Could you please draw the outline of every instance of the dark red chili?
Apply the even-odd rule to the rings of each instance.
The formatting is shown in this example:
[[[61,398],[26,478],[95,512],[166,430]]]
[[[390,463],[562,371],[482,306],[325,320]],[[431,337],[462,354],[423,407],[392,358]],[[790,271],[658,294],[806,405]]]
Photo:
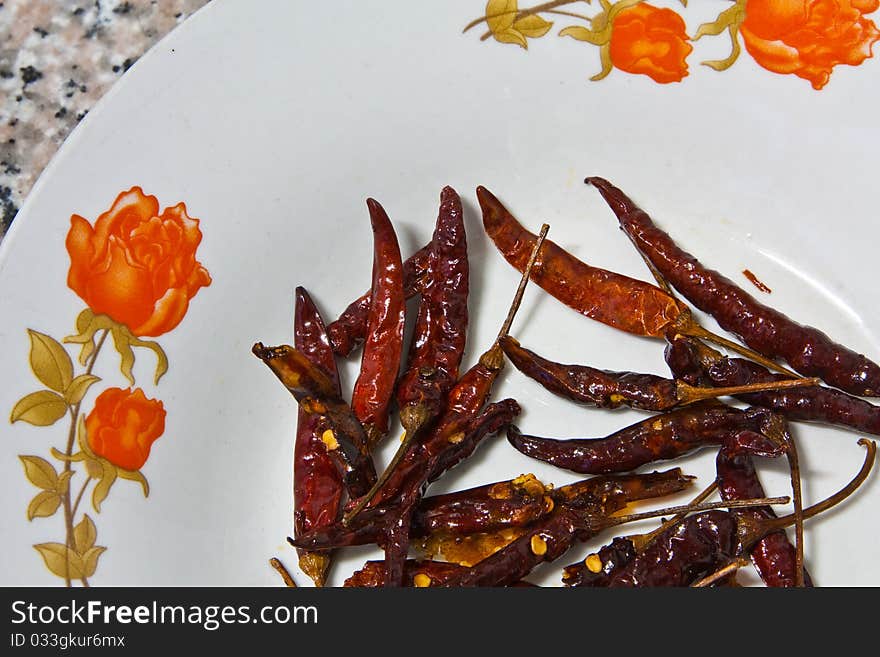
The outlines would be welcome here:
[[[563,571],[562,581],[565,586],[574,587],[609,587],[610,578],[627,564],[634,559],[637,554],[636,545],[627,537],[615,537],[611,543],[603,546],[596,552],[589,555],[583,560],[565,567]]]
[[[347,356],[364,341],[367,331],[367,325],[372,291],[368,291],[351,303],[338,318],[327,326],[327,331],[331,346],[336,354],[343,357]],[[404,296],[408,299],[422,291],[430,253],[430,244],[423,247],[403,262],[403,280]]]
[[[324,432],[331,429],[320,414],[313,414],[299,407],[293,467],[294,535],[298,536],[312,529],[329,525],[337,521],[344,487],[342,477],[322,438]],[[310,296],[304,288],[298,286],[296,290],[294,322],[294,345],[315,365],[322,368],[336,386],[335,393],[341,395],[335,360],[326,333],[323,321]],[[299,551],[299,566],[318,586],[323,586],[330,561],[329,553]]]
[[[526,526],[551,510],[554,504],[551,491],[532,475],[524,475],[514,479],[484,485],[460,491],[425,497],[419,502],[411,521],[410,534],[412,538],[421,538],[434,534],[460,536],[498,531],[505,528]],[[309,534],[306,538],[313,545],[320,545],[321,549],[378,543],[388,518],[396,508],[394,504],[364,509],[348,527],[336,522]]]
[[[617,569],[607,578],[607,587],[631,587],[686,586],[711,573],[733,558],[739,552],[738,527],[736,518],[729,512],[716,510],[704,512],[687,517],[659,536],[640,553]]]
[[[469,272],[467,246],[461,201],[457,193],[448,185],[441,192],[439,214],[432,239],[417,318],[407,361],[407,368],[398,382],[396,394],[402,426],[411,434],[430,424],[442,411],[447,393],[458,379],[460,364],[465,346],[468,317]]]
[[[404,564],[404,577],[405,585],[409,587],[420,587],[441,586],[451,577],[459,574],[464,571],[465,567],[457,564],[438,561],[408,559]],[[343,583],[345,587],[381,587],[385,585],[385,566],[383,561],[367,561],[363,568],[357,571]],[[528,587],[535,586],[527,582],[521,581],[511,585],[518,587]]]
[[[370,456],[366,433],[350,407],[337,393],[336,382],[320,367],[313,364],[306,355],[290,346],[265,347],[262,343],[256,343],[252,350],[273,372],[307,413],[321,415],[331,432],[321,434],[331,456],[344,472],[344,478],[349,496],[359,496],[365,494],[376,480],[376,473]]]
[[[369,210],[374,239],[374,253],[371,298],[366,339],[364,345],[360,371],[353,390],[351,408],[366,430],[370,450],[388,432],[389,408],[400,367],[405,319],[405,303],[402,264],[398,241],[392,224],[381,205],[373,199],[368,199],[367,203]]]
[[[764,582],[770,587],[793,587],[797,585],[796,549],[782,530],[768,535],[756,543],[750,550],[752,562]],[[760,498],[765,496],[763,487],[759,481],[753,460],[749,454],[721,448],[716,459],[719,491],[723,500]],[[775,513],[770,506],[733,510],[735,516],[750,516],[756,519],[777,518]],[[805,585],[812,586],[809,575],[805,573]]]
[[[795,523],[798,518],[793,514],[777,518],[717,511],[710,511],[685,518],[657,536],[634,558],[613,573],[608,582],[608,586],[686,586],[705,576],[721,570],[739,555],[749,551],[762,539]],[[859,472],[844,488],[822,501],[803,510],[802,519],[811,518],[835,506],[857,490],[866,479],[873,467],[876,457],[876,443],[861,438],[858,443],[867,449],[865,460]]]
[[[807,376],[817,376],[832,385],[852,394],[863,396],[880,396],[880,365],[832,340],[819,330],[795,322],[780,312],[761,303],[719,272],[706,268],[693,256],[677,246],[670,236],[654,224],[650,217],[619,189],[602,178],[590,177],[585,182],[596,186],[619,220],[620,225],[641,252],[668,282],[698,308],[712,315],[724,329],[737,335],[751,348],[771,359],[783,359],[797,371]]]
[[[749,404],[769,408],[791,420],[819,422],[837,425],[880,436],[880,407],[837,389],[819,386],[803,388],[737,395],[737,398]],[[710,347],[690,338],[678,337],[670,341],[666,349],[666,360],[674,375],[696,385],[735,386],[783,380],[784,376],[772,373],[761,365],[745,359],[727,357]]]
[[[648,418],[603,438],[587,439],[553,439],[524,435],[512,424],[508,429],[508,440],[515,448],[526,455],[578,473],[593,474],[629,471],[651,462],[679,457],[707,445],[731,444],[763,456],[778,456],[785,452],[785,443],[778,433],[779,419],[766,409],[754,408],[742,410],[716,402],[698,402],[698,403]]]
[[[445,581],[442,586],[506,586],[522,579],[541,563],[553,561],[562,555],[577,541],[584,541],[595,535],[607,522],[614,523],[609,516],[634,501],[667,495],[682,490],[691,484],[691,477],[682,477],[679,469],[666,472],[641,475],[626,475],[614,478],[603,478],[604,482],[614,482],[608,491],[588,502],[582,499],[580,504],[559,503],[552,512],[528,528],[527,532],[504,547],[460,574]]]
[[[818,381],[809,379],[776,379],[763,383],[733,388],[705,387],[695,387],[681,380],[673,380],[650,374],[602,370],[584,365],[561,364],[550,361],[523,347],[513,338],[506,336],[500,339],[500,345],[515,367],[550,391],[562,397],[579,403],[602,408],[616,408],[622,405],[638,409],[661,411],[703,400],[756,390],[764,386],[797,386],[814,385]]]

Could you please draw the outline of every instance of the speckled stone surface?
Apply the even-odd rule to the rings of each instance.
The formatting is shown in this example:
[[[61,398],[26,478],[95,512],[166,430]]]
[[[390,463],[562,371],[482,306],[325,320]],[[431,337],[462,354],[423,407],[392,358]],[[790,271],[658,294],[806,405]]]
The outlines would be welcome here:
[[[5,233],[35,181],[69,133],[96,102],[123,73],[158,40],[210,0],[2,0],[0,4],[0,90],[2,97],[0,108],[0,240]]]

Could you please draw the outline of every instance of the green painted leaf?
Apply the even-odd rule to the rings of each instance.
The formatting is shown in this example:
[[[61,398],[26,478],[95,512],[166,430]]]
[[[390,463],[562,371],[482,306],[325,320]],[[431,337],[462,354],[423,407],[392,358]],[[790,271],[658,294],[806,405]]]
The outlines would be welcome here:
[[[62,498],[56,491],[43,491],[38,493],[30,502],[27,509],[27,517],[30,522],[35,518],[40,517],[49,517],[55,514],[61,504]]]
[[[95,546],[86,551],[82,557],[83,567],[83,573],[85,577],[89,577],[93,576],[96,570],[99,556],[108,548],[101,546]]]
[[[502,32],[508,29],[513,25],[518,9],[517,0],[489,0],[486,6],[486,14],[487,24],[492,33],[497,35],[497,33]]]
[[[69,470],[59,473],[58,480],[56,486],[56,490],[60,495],[64,495],[68,492],[70,479],[75,473],[75,471]]]
[[[89,374],[81,374],[73,379],[68,387],[64,392],[64,397],[68,404],[72,406],[81,402],[90,387],[95,383],[101,381],[100,377]]]
[[[37,378],[50,389],[62,393],[70,384],[73,377],[73,364],[63,345],[50,336],[28,329],[31,342],[30,363],[32,370]]]
[[[134,481],[140,483],[145,497],[148,497],[149,493],[149,483],[143,474],[139,471],[132,471],[119,468],[117,472],[118,477],[124,479]]]
[[[26,477],[33,485],[46,491],[54,492],[57,490],[58,476],[54,467],[50,462],[38,456],[24,455],[20,455],[19,458],[23,463]]]
[[[102,459],[101,463],[102,467],[102,475],[100,479],[93,490],[92,499],[93,508],[100,514],[101,505],[106,498],[112,486],[115,482],[117,478],[117,468],[108,462]]]
[[[48,426],[53,424],[63,417],[68,409],[67,403],[61,395],[49,390],[41,390],[27,395],[18,401],[12,410],[10,418],[11,422],[23,421],[36,426]]]
[[[57,576],[62,578],[81,579],[85,576],[83,560],[74,552],[65,545],[58,543],[45,543],[32,546],[41,554],[48,569]]]
[[[94,546],[97,534],[96,527],[91,518],[86,513],[82,520],[74,528],[74,541],[77,551],[80,555],[84,555]]]
[[[512,28],[527,37],[533,38],[537,38],[541,37],[549,31],[554,23],[547,21],[536,14],[532,14],[514,22]]]

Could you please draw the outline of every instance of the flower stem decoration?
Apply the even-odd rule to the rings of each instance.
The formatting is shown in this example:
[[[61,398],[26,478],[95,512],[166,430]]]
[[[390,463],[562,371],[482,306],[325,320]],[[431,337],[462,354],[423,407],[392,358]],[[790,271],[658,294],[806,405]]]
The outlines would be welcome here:
[[[159,212],[158,200],[136,187],[119,194],[108,211],[100,215],[94,225],[74,213],[65,244],[71,261],[67,284],[88,305],[75,319],[75,333],[60,340],[30,328],[29,362],[32,373],[45,388],[27,394],[14,405],[9,421],[49,427],[67,418],[68,426],[62,448],[50,446],[46,455],[19,455],[27,479],[38,490],[25,511],[28,521],[63,516],[63,542],[45,542],[34,545],[49,571],[71,586],[75,583],[88,586],[106,546],[97,545],[97,527],[91,514],[80,510],[91,486],[91,509],[97,516],[117,479],[139,483],[146,498],[150,488],[142,469],[147,463],[153,443],[164,434],[166,413],[163,402],[148,397],[136,384],[134,374],[135,348],[150,351],[155,356],[154,386],[168,369],[168,358],[159,343],[144,338],[161,336],[178,326],[199,289],[211,284],[210,274],[194,257],[202,237],[198,220],[188,216],[183,203]],[[129,388],[107,387],[95,396],[89,412],[83,411],[92,391],[102,387],[103,381],[92,372],[109,337],[119,356],[119,369]],[[80,345],[76,366],[64,344]]]
[[[553,26],[551,19],[561,16],[571,24],[561,28],[557,33],[599,48],[600,71],[590,78],[595,81],[603,79],[616,69],[630,74],[644,75],[661,84],[680,82],[689,74],[687,60],[693,50],[691,43],[705,37],[727,36],[731,43],[730,55],[720,60],[707,60],[700,63],[720,72],[729,69],[741,57],[743,45],[756,64],[773,73],[797,76],[810,82],[814,89],[821,90],[829,81],[833,68],[838,65],[857,66],[872,55],[873,44],[880,38],[880,31],[867,16],[880,8],[880,0],[732,0],[715,20],[699,25],[692,37],[687,34],[685,21],[681,14],[671,9],[657,7],[643,0],[598,0],[596,8],[590,0],[558,0],[520,9],[516,0],[488,0],[484,15],[465,26],[465,32],[483,23],[489,28],[481,37],[528,48],[528,40],[543,37]],[[587,13],[575,9],[574,5],[588,5]],[[679,0],[684,11],[687,7],[687,0]]]

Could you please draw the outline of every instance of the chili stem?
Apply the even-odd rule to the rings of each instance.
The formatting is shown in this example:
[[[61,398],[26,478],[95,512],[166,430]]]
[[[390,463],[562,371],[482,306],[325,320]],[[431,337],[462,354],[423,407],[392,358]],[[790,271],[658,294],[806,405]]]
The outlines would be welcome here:
[[[286,587],[293,588],[297,588],[295,581],[286,568],[276,557],[272,557],[269,561],[270,566],[278,572],[282,579]]]
[[[707,388],[691,386],[683,381],[676,381],[676,397],[681,404],[688,404],[697,401],[725,396],[732,396],[757,392],[761,392],[800,387],[815,386],[820,385],[820,378],[797,378],[787,380],[763,382],[737,386]]]
[[[755,507],[790,503],[791,499],[786,496],[767,498],[758,498],[739,500],[730,500],[718,502],[683,505],[675,506],[648,512],[600,519],[601,527],[607,528],[621,524],[681,513],[688,514],[710,510]]]
[[[679,513],[671,518],[664,520],[660,526],[647,534],[636,535],[629,537],[636,548],[637,552],[641,552],[657,538],[661,534],[685,518],[688,513]],[[700,504],[710,497],[718,489],[718,483],[716,479],[690,502],[691,505]]]
[[[701,588],[707,587],[723,578],[736,572],[741,568],[746,566],[750,563],[750,559],[744,557],[740,557],[721,568],[699,580],[691,584],[691,587]]]

